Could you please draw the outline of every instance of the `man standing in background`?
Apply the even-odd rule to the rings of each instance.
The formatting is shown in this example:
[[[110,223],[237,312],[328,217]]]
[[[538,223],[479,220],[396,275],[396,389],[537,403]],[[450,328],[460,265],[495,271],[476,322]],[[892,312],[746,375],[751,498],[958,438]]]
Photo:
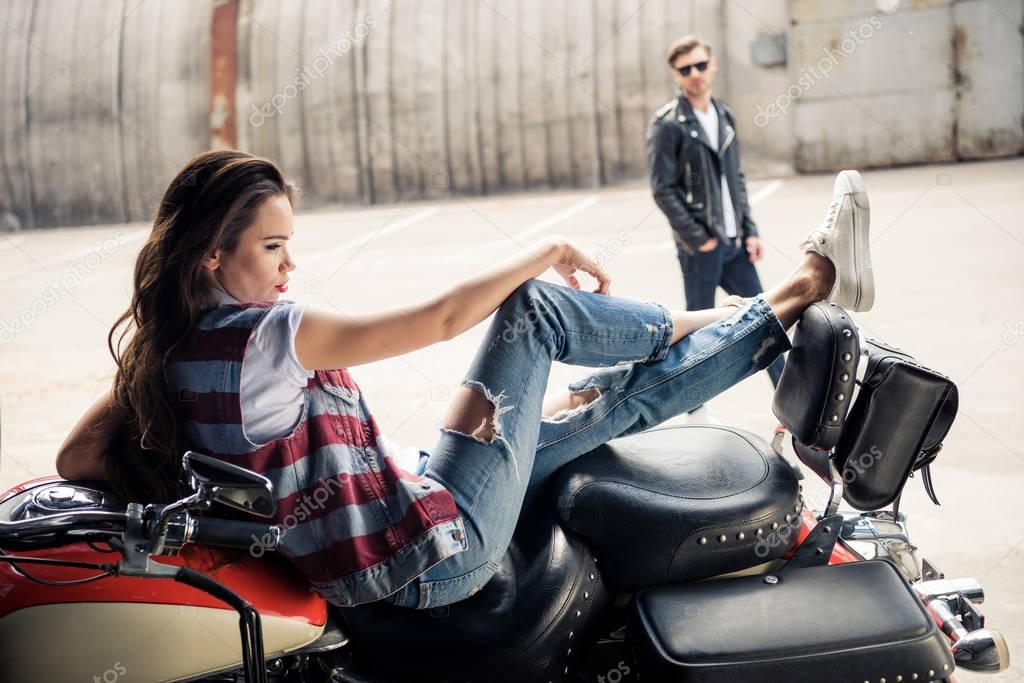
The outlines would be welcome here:
[[[712,97],[711,87],[717,69],[711,46],[697,36],[686,36],[675,41],[669,50],[667,61],[680,92],[677,97],[659,109],[651,123],[647,137],[649,167],[654,198],[671,225],[683,276],[687,310],[714,308],[716,288],[721,286],[727,294],[748,298],[764,291],[754,264],[762,258],[763,252],[756,225],[751,218],[744,175],[741,169],[734,115],[724,103]],[[773,384],[777,384],[785,363],[781,355],[767,370]]]

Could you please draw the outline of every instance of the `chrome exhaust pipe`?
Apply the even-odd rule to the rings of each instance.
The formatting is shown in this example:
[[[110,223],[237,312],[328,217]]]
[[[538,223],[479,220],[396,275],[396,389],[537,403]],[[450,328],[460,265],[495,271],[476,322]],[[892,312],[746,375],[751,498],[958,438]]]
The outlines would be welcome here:
[[[983,594],[980,584],[972,579],[958,580],[938,580],[922,582],[913,587],[939,624],[942,631],[952,642],[950,649],[957,666],[967,670],[985,673],[1001,672],[1009,666],[1009,651],[1004,637],[997,631],[984,628],[968,631],[956,616],[947,600],[963,600],[970,602],[966,595],[971,593],[983,601]],[[963,587],[964,593],[949,589],[955,586]]]
[[[1002,634],[997,631],[986,629],[979,629],[974,631],[967,633],[953,644],[951,649],[956,665],[961,668],[975,672],[992,673],[1003,671],[1009,666],[1009,653],[1007,644]]]

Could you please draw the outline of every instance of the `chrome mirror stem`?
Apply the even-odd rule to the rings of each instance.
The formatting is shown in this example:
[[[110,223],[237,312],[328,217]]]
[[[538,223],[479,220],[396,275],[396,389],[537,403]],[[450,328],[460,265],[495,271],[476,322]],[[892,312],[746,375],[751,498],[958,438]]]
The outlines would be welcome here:
[[[164,551],[168,529],[171,519],[178,513],[185,511],[199,511],[209,509],[212,497],[209,491],[204,487],[200,486],[198,491],[191,495],[167,506],[162,509],[156,522],[147,547],[147,552],[152,555],[159,555]]]

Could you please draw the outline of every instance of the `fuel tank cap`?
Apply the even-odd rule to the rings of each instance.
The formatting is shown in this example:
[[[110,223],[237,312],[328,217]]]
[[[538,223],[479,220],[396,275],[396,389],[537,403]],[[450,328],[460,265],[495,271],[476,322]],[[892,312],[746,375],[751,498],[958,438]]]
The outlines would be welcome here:
[[[84,507],[96,507],[103,504],[103,493],[88,488],[63,484],[58,484],[45,487],[36,493],[33,497],[34,504],[44,510],[65,510]]]

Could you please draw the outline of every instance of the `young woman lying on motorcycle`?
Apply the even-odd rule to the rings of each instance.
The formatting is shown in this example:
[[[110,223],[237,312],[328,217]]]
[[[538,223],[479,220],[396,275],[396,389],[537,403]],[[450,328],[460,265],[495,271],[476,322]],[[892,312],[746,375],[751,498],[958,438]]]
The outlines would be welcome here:
[[[273,482],[278,505],[274,521],[286,528],[281,549],[324,597],[341,606],[383,600],[406,607],[427,608],[464,600],[490,580],[511,539],[521,507],[561,465],[616,437],[646,429],[699,405],[760,369],[790,347],[786,332],[809,304],[828,298],[852,310],[867,310],[874,296],[868,252],[868,200],[858,173],[840,173],[825,221],[801,245],[805,255],[795,271],[764,294],[716,309],[689,312],[611,295],[611,277],[574,242],[549,237],[428,299],[393,310],[357,315],[338,314],[279,299],[295,266],[287,245],[293,229],[294,190],[271,161],[235,151],[215,151],[195,157],[170,184],[160,204],[152,232],[137,258],[131,306],[110,330],[109,345],[118,367],[112,392],[83,415],[59,452],[57,470],[64,478],[104,478],[128,500],[169,500],[180,491],[180,454],[190,448],[260,472]],[[401,449],[383,436],[347,368],[407,353],[460,335],[493,314],[491,326],[446,413],[436,444],[430,452]],[[600,369],[545,398],[553,361]],[[568,286],[534,279],[552,268]],[[594,292],[581,289],[581,272],[597,280]]]

